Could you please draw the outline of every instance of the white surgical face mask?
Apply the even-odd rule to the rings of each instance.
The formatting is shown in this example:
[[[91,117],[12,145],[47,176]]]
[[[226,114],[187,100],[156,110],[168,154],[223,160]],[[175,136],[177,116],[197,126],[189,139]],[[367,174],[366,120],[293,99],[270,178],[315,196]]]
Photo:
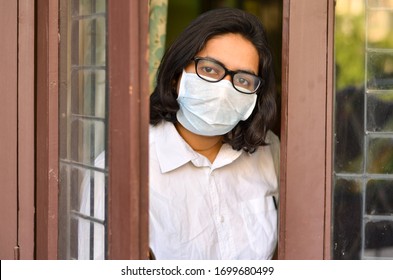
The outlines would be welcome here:
[[[177,100],[180,106],[177,116],[177,120],[187,129],[195,134],[209,136],[223,135],[230,131],[237,125],[240,120],[246,120],[251,114],[256,104],[257,94],[243,94],[234,89],[230,81],[224,80],[214,83],[208,82],[201,79],[194,73],[187,73],[183,70],[179,88],[179,92]]]

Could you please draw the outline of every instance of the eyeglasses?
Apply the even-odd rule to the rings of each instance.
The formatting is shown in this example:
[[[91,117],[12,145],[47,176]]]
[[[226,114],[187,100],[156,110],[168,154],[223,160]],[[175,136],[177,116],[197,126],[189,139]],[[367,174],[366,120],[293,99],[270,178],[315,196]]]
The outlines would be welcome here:
[[[231,71],[226,68],[223,64],[213,59],[207,58],[196,57],[192,60],[195,62],[195,70],[197,75],[202,79],[209,82],[220,82],[223,78],[229,74],[231,77],[231,81],[234,88],[238,91],[245,94],[251,94],[256,92],[263,84],[263,80],[259,77],[255,75],[245,71]]]

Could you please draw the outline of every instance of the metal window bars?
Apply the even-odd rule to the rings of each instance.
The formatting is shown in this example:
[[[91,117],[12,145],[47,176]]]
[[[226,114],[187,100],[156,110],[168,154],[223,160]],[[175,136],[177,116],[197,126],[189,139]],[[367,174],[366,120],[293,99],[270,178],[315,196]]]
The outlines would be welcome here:
[[[59,216],[59,259],[105,259],[107,254],[106,230],[107,214],[107,180],[108,172],[106,156],[107,144],[107,109],[108,97],[106,71],[106,0],[63,0],[61,6],[64,10],[60,18],[60,58],[59,139],[59,165],[60,169]]]

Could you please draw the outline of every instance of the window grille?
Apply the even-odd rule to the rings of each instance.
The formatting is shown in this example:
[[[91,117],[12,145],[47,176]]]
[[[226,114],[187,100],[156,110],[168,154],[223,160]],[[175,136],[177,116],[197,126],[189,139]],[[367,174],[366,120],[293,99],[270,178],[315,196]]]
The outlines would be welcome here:
[[[393,38],[393,0],[338,0],[336,10],[336,66],[335,137],[333,211],[333,258],[338,259],[393,259]]]
[[[106,259],[107,249],[106,235],[107,227],[107,181],[108,172],[106,156],[107,144],[108,114],[107,109],[108,98],[106,66],[106,0],[61,0],[60,15],[60,49],[59,144],[59,226],[58,255],[60,259]]]

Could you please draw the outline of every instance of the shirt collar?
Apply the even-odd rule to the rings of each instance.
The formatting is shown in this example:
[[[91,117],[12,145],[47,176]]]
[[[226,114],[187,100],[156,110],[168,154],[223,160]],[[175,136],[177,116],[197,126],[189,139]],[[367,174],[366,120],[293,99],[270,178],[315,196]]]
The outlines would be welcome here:
[[[196,167],[206,166],[210,166],[212,170],[219,168],[231,163],[241,155],[243,151],[239,151],[233,150],[231,146],[227,144],[223,145],[213,164],[212,164],[203,156],[193,150],[178,133],[173,123],[164,121],[156,126],[157,130],[155,139],[157,155],[162,174],[178,168],[183,165],[191,161]]]
[[[198,156],[179,134],[176,129],[173,123],[167,122],[165,121],[158,125],[157,126],[157,132],[155,141],[156,143],[156,147],[157,155],[161,170],[163,173],[171,171],[185,164],[190,161],[195,160]]]

